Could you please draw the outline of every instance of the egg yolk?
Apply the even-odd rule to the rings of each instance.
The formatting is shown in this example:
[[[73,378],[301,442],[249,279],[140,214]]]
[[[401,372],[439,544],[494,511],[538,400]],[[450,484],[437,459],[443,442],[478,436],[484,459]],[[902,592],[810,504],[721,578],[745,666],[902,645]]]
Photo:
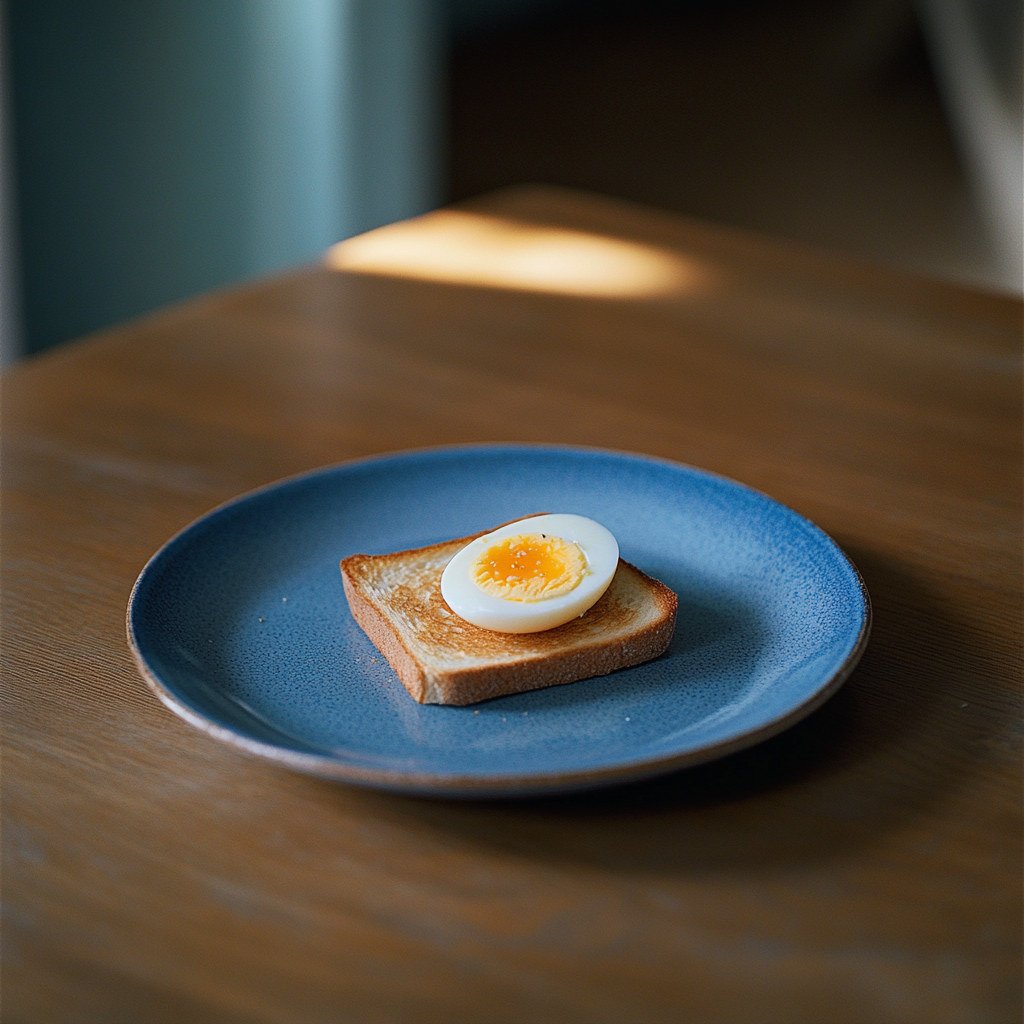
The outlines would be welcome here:
[[[531,602],[549,599],[572,591],[587,574],[587,562],[582,550],[574,543],[543,534],[525,534],[503,538],[483,551],[472,563],[470,574],[475,584],[486,594],[506,600]]]

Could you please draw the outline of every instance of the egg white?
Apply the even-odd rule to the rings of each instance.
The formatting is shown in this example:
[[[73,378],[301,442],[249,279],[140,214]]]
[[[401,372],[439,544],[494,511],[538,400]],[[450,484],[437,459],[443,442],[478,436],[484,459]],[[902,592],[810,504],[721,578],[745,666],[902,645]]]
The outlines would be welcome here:
[[[607,529],[589,518],[571,514],[554,514],[533,517],[511,523],[473,541],[455,555],[444,570],[441,580],[441,595],[454,613],[474,625],[499,632],[514,633],[539,632],[565,623],[583,614],[599,600],[610,584],[618,564],[619,556],[617,541]],[[540,533],[574,543],[582,550],[587,562],[587,573],[574,589],[559,596],[531,602],[508,600],[487,594],[472,580],[471,565],[481,553],[505,536]]]

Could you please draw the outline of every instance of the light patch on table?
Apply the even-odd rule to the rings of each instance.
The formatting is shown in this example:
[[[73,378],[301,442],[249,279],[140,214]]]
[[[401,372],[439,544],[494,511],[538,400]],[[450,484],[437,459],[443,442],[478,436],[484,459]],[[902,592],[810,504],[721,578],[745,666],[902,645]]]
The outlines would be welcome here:
[[[445,210],[393,224],[338,243],[329,250],[325,261],[331,269],[472,285],[606,298],[649,298],[685,295],[704,288],[711,275],[695,262],[662,248],[588,232],[543,226],[475,213]]]

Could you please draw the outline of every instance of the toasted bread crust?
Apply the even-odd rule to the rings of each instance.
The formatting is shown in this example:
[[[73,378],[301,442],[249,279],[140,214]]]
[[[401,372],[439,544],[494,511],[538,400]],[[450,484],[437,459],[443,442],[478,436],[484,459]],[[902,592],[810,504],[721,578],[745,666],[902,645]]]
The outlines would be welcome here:
[[[347,572],[343,561],[342,566],[343,585],[353,617],[377,648],[390,664],[409,693],[418,703],[426,703],[426,677],[423,669],[402,642],[399,632],[360,592],[358,586]]]
[[[412,697],[419,702],[464,705],[488,699],[602,675],[655,658],[666,651],[674,630],[678,599],[671,590],[621,559],[608,592],[584,616],[556,628],[535,634],[502,634],[472,626],[455,616],[440,597],[440,574],[453,554],[482,533],[423,548],[377,556],[353,555],[340,562],[343,584],[353,617],[390,664]],[[471,663],[459,668],[443,661],[434,664],[422,651],[433,640],[439,649],[450,649]],[[382,576],[399,582],[382,590],[378,584]]]

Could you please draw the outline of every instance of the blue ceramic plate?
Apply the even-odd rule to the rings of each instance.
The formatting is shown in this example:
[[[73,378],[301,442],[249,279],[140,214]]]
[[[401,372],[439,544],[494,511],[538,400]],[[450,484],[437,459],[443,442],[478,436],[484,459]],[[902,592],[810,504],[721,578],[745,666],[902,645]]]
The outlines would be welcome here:
[[[807,520],[753,489],[685,465],[608,451],[544,446],[472,446],[410,452],[344,464],[268,486],[212,511],[176,536],[153,557],[135,584],[128,610],[129,639],[145,679],[165,705],[215,737],[302,771],[369,786],[436,795],[489,796],[568,791],[654,775],[733,752],[783,730],[824,702],[849,675],[865,647],[870,623],[869,599],[858,573],[832,540]],[[418,705],[350,616],[337,563],[348,554],[398,551],[473,533],[536,512],[574,512],[594,518],[615,533],[623,557],[671,587],[680,596],[677,632],[665,657],[612,675],[463,707]]]

